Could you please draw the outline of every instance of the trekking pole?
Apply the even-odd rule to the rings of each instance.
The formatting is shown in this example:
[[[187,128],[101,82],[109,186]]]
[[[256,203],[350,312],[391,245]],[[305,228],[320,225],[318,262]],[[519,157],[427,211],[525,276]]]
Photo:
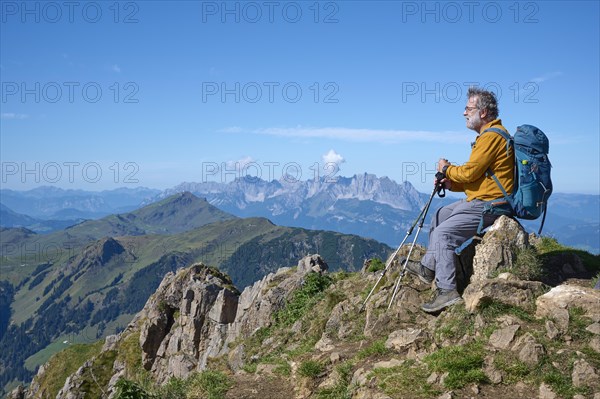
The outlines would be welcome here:
[[[393,292],[392,296],[388,305],[388,310],[389,310],[396,296],[402,279],[406,273],[406,268],[411,255],[415,245],[417,239],[424,224],[425,219],[429,209],[436,192],[441,199],[445,196],[445,190],[442,183],[437,182],[438,181],[445,177],[439,172],[436,175],[437,181],[431,195],[427,203],[419,217],[420,217],[420,222],[418,227],[417,232],[414,238],[407,256],[406,257],[402,266],[402,269],[396,281]],[[441,192],[443,189],[443,193]]]
[[[396,257],[399,251],[402,247],[408,238],[412,233],[415,227],[420,220],[424,219],[430,204],[435,193],[440,191],[442,189],[436,185],[436,187],[428,201],[426,206],[422,209],[420,213],[417,217],[414,222],[410,227],[401,243],[394,253],[389,257],[385,267],[381,274],[376,283],[373,287],[364,301],[358,312],[362,312],[371,296],[381,280],[383,278]],[[441,197],[445,196],[445,190],[444,193]]]
[[[411,235],[414,228],[418,222],[421,217],[423,209],[415,221],[409,229],[401,243],[394,253],[389,257],[386,263],[385,267],[382,271],[376,283],[373,287],[364,301],[359,311],[360,312],[364,311],[365,306],[368,301],[381,280],[383,278],[396,257],[397,254],[402,247],[409,236]]]

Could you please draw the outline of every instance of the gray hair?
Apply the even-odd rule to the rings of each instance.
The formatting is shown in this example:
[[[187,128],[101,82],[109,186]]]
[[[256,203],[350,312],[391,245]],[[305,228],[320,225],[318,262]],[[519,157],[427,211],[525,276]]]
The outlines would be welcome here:
[[[493,92],[489,91],[476,87],[471,87],[468,89],[467,98],[469,99],[473,97],[477,98],[476,102],[478,109],[482,110],[486,110],[489,118],[492,118],[489,120],[497,119],[499,114],[499,110],[497,98]]]

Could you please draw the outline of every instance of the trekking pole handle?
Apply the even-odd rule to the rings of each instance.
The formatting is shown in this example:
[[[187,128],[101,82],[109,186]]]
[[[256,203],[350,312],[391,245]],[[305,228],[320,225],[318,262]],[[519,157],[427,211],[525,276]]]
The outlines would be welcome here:
[[[444,185],[441,181],[442,179],[446,178],[445,174],[441,172],[437,172],[435,176],[436,180],[436,191],[438,195],[440,198],[444,198],[446,194],[446,191]]]

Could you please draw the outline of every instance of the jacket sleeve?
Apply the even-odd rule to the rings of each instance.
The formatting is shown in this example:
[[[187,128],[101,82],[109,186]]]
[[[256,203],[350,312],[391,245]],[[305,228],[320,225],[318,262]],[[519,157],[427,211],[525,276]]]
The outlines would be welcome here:
[[[452,185],[451,186],[450,191],[455,192],[464,192],[464,187],[462,183],[460,183],[452,181]]]
[[[454,185],[456,183],[462,184],[476,181],[484,174],[496,158],[499,150],[505,148],[505,141],[503,137],[498,134],[492,132],[488,132],[481,135],[477,141],[472,151],[468,162],[463,165],[459,166],[452,165],[447,168],[446,175],[453,183],[453,191],[455,190]],[[460,185],[455,188],[459,189]]]

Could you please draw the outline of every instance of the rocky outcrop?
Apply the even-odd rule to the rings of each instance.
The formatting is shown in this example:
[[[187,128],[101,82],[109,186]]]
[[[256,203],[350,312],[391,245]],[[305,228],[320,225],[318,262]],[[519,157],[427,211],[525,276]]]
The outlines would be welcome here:
[[[195,264],[189,268],[182,270],[176,274],[170,273],[166,276],[155,294],[153,294],[138,317],[141,323],[140,334],[140,345],[142,349],[142,360],[144,368],[151,370],[159,382],[165,382],[171,377],[186,378],[194,369],[203,369],[206,365],[208,358],[219,355],[225,338],[225,326],[233,322],[237,310],[238,294],[228,278],[217,270],[200,264]]]
[[[142,311],[138,313],[124,332],[119,335],[107,337],[99,357],[109,352],[116,353],[126,337],[139,332],[139,346],[141,350],[141,365],[152,374],[157,383],[163,384],[173,377],[186,379],[192,372],[204,370],[211,358],[228,355],[233,370],[239,370],[246,362],[243,345],[235,345],[236,342],[251,335],[261,328],[270,326],[273,322],[273,314],[282,309],[290,295],[301,286],[307,273],[326,273],[328,268],[326,262],[318,255],[311,255],[300,260],[297,269],[283,268],[265,277],[240,293],[233,285],[229,277],[218,270],[199,263],[165,276],[158,289],[148,300]],[[81,387],[85,378],[89,374],[96,357],[84,363],[75,373],[68,377],[58,396],[62,398],[76,399],[84,395]],[[102,397],[112,398],[116,392],[116,381],[125,374],[128,366],[122,359],[113,359],[112,376],[102,391]],[[41,394],[34,381],[26,398],[38,398]],[[38,373],[45,373],[42,367]]]
[[[186,378],[191,372],[205,369],[209,359],[228,354],[230,345],[241,337],[247,337],[263,327],[268,327],[272,322],[272,315],[283,307],[288,296],[301,285],[304,275],[311,272],[325,272],[328,266],[319,255],[311,255],[299,261],[297,272],[293,273],[291,269],[285,268],[270,274],[246,289],[240,294],[233,288],[228,277],[215,270],[200,264],[195,265],[176,274],[168,274],[137,318],[141,323],[140,344],[142,351],[143,366],[154,374],[159,382],[165,382],[171,377]],[[232,358],[236,368],[243,366],[243,348],[237,348],[236,355]]]

